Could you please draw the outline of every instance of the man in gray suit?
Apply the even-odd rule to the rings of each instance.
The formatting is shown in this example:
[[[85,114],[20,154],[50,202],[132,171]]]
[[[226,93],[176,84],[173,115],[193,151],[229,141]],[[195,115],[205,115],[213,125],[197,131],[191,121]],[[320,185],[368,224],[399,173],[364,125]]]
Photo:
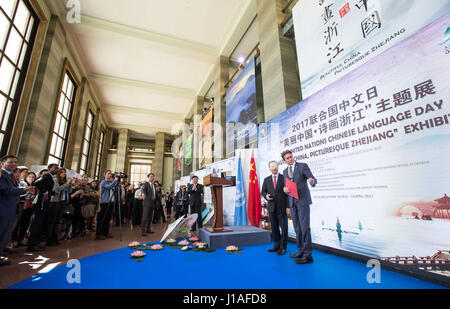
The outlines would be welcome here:
[[[291,216],[296,234],[296,238],[297,246],[299,251],[294,254],[290,254],[290,257],[296,258],[295,262],[298,264],[305,264],[313,262],[312,253],[312,244],[310,226],[310,204],[312,204],[308,183],[314,187],[318,181],[316,179],[312,174],[307,164],[303,163],[295,162],[292,152],[286,149],[281,155],[283,160],[288,166],[283,173],[284,177],[296,183],[299,200],[289,195],[289,208],[286,209],[288,216]],[[285,186],[283,190],[286,194],[290,193],[289,189]]]
[[[144,197],[142,213],[141,228],[142,233],[141,236],[147,236],[146,232],[147,233],[155,233],[151,229],[152,219],[153,221],[153,215],[156,203],[156,188],[154,182],[154,173],[150,173],[148,176],[148,182],[145,182],[142,189]]]
[[[3,250],[9,241],[16,221],[16,215],[18,200],[19,196],[35,190],[35,188],[30,186],[25,188],[18,188],[18,181],[12,172],[17,168],[17,157],[9,155],[0,159],[2,165],[0,181],[0,266],[10,264],[10,261],[2,257]]]

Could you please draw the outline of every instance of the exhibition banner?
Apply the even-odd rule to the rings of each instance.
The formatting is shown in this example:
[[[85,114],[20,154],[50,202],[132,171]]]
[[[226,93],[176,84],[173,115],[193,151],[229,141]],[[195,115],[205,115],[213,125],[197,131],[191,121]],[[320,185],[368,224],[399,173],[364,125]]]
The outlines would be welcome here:
[[[449,259],[450,241],[450,183],[448,179],[450,172],[450,81],[448,69],[450,65],[449,49],[450,45],[450,12],[365,63],[338,80],[272,119],[266,125],[260,125],[259,142],[260,173],[261,179],[270,174],[266,163],[274,159],[281,163],[280,173],[286,168],[279,153],[287,149],[292,151],[296,160],[307,163],[318,182],[311,190],[312,199],[311,212],[311,230],[314,243],[411,266],[445,275],[450,275]],[[296,236],[290,221],[289,233],[292,238]],[[313,3],[317,5],[317,1],[305,1],[301,3]]]
[[[306,98],[360,66],[387,49],[413,34],[418,30],[443,15],[450,10],[450,0],[435,0],[431,1],[417,0],[311,0],[309,1],[299,1],[293,9],[293,19],[297,49],[299,71],[303,98]]]
[[[254,152],[256,163],[256,170],[259,171],[258,149],[241,149],[236,151],[236,156],[231,158],[209,164],[205,168],[205,169],[194,172],[196,174],[203,175],[205,176],[211,174],[215,177],[220,177],[222,172],[231,173],[232,176],[237,176],[238,159],[241,158],[242,175],[249,175],[250,171],[250,162],[252,154]],[[223,189],[223,204],[224,226],[231,226],[234,224],[235,208],[236,186],[225,186]],[[245,196],[248,196],[249,181],[249,177],[244,177],[244,188]],[[208,200],[205,194],[205,203],[207,203],[207,207],[213,209],[212,198],[211,196]]]
[[[213,133],[213,109],[211,109],[205,116],[202,121],[200,127],[200,168],[204,167],[208,164],[212,163],[213,159],[212,147]]]
[[[184,162],[186,166],[190,166],[192,164],[193,150],[193,134],[191,134],[186,140],[184,146]]]
[[[226,151],[229,156],[233,156],[236,149],[241,149],[257,140],[257,113],[256,94],[255,71],[255,62],[254,57],[246,66],[236,79],[226,91]]]

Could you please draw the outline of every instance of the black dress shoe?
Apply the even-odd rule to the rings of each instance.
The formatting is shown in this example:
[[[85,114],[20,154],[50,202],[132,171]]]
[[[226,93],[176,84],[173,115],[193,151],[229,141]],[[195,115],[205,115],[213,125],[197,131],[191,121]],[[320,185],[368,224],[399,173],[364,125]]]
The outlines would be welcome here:
[[[271,249],[268,249],[268,252],[275,252],[279,251],[279,248],[275,247]]]
[[[1,259],[0,257],[0,266],[4,266],[12,264],[11,263],[11,261],[7,259],[2,257]]]
[[[15,253],[15,252],[12,248],[8,247],[5,247],[3,250],[4,253],[11,254]]]
[[[298,264],[304,264],[313,263],[313,258],[311,257],[303,257],[299,259],[296,259],[294,262]]]
[[[286,249],[282,249],[278,251],[277,254],[278,255],[282,255],[286,254]]]
[[[292,258],[300,258],[304,255],[302,254],[304,253],[298,252],[294,254],[292,254],[288,255]]]
[[[18,248],[24,246],[24,244],[23,243],[19,241],[13,248]]]

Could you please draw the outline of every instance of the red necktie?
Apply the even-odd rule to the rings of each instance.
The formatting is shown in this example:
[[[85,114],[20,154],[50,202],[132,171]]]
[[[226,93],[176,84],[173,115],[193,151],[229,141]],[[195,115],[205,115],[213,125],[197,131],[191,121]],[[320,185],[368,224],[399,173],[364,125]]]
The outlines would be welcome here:
[[[274,189],[276,192],[276,175],[274,175]]]
[[[17,186],[17,182],[15,177],[12,173],[11,176],[13,182],[15,186]]]

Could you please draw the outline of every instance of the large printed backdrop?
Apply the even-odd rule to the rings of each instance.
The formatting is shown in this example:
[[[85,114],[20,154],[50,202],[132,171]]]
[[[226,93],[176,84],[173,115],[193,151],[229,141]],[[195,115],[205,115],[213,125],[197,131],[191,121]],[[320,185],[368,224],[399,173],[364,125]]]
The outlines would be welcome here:
[[[201,169],[208,164],[212,163],[213,159],[212,148],[213,140],[212,142],[213,136],[213,109],[211,109],[205,116],[202,121],[200,127],[200,160],[199,164]]]
[[[184,163],[186,166],[190,166],[192,164],[193,150],[193,139],[194,135],[192,133],[186,140],[184,144]]]
[[[448,179],[450,172],[450,81],[448,71],[450,64],[450,44],[448,32],[450,12],[320,91],[269,121],[266,127],[260,127],[259,146],[260,172],[261,180],[269,174],[265,163],[273,159],[279,160],[281,151],[291,148],[297,161],[303,161],[309,164],[319,183],[312,189],[311,222],[313,242],[369,256],[386,258],[399,256],[431,258],[441,250],[444,255],[450,248],[450,205],[449,201],[450,183]],[[295,235],[291,225],[290,230],[291,237]]]

